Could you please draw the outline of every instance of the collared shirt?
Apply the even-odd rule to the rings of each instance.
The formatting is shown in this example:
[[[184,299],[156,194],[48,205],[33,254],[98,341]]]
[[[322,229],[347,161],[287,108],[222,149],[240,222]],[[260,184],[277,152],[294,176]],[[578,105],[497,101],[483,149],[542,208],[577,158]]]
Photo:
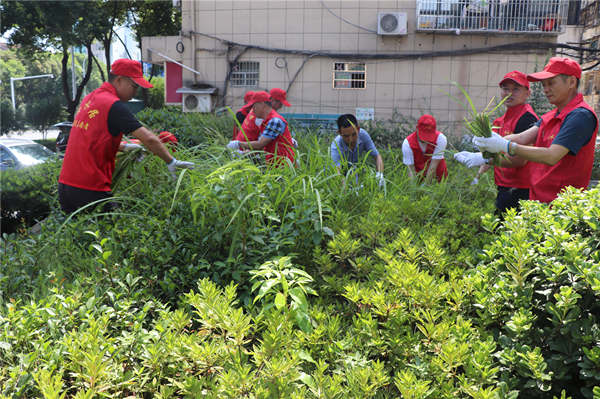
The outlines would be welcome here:
[[[286,127],[286,123],[280,118],[275,117],[268,121],[268,122],[261,135],[272,139],[276,139],[280,135],[284,133]]]
[[[367,132],[362,127],[359,131],[357,141],[353,150],[351,150],[343,140],[339,134],[332,142],[330,149],[331,158],[337,166],[340,166],[343,159],[350,164],[357,164],[360,160],[363,157],[368,153],[370,156],[375,157],[379,154],[372,140]]]

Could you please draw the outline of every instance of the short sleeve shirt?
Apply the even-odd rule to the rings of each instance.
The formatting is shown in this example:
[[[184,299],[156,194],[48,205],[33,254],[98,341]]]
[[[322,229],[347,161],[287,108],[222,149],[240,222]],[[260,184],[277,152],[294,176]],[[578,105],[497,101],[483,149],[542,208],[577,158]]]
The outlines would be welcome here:
[[[582,147],[586,145],[592,137],[597,125],[597,121],[593,113],[587,109],[583,108],[576,108],[566,116],[560,128],[559,132],[553,140],[552,144],[560,145],[568,149],[570,154],[576,155]],[[541,118],[535,125],[539,127],[541,124]]]
[[[271,139],[276,139],[277,137],[285,132],[286,124],[282,119],[274,117],[275,118],[270,119],[266,126],[261,135]]]
[[[365,130],[361,128],[358,135],[357,142],[354,149],[350,149],[339,135],[334,139],[330,147],[330,154],[333,161],[337,166],[340,166],[343,159],[350,164],[357,164],[361,158],[368,154],[373,157],[375,157],[379,154],[370,136]]]
[[[124,134],[128,134],[140,128],[142,125],[135,117],[123,101],[116,101],[111,107],[108,114],[107,122],[109,131],[112,136],[117,136],[122,133]]]
[[[444,152],[447,146],[447,137],[443,134],[439,134],[437,139],[435,148],[431,159],[438,160],[444,159]],[[405,139],[402,144],[403,162],[406,165],[414,165],[414,155],[409,143],[407,139]],[[423,152],[426,150],[426,143],[419,142],[420,147]]]

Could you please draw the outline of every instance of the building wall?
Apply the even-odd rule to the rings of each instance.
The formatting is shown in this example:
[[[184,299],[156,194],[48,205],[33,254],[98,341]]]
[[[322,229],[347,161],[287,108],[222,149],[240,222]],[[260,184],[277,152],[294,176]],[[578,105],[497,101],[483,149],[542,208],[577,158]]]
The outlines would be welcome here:
[[[462,120],[465,111],[445,93],[461,96],[450,82],[455,81],[465,87],[480,109],[493,97],[499,95],[498,82],[505,73],[516,69],[529,73],[543,65],[547,52],[519,53],[483,53],[471,55],[454,55],[432,58],[416,56],[439,51],[457,51],[532,40],[556,42],[556,36],[529,35],[467,34],[416,33],[416,2],[399,0],[324,1],[212,1],[182,1],[182,29],[184,37],[144,38],[142,49],[152,48],[199,71],[199,76],[184,70],[183,85],[202,82],[216,86],[223,95],[228,68],[227,56],[233,59],[242,48],[234,46],[227,55],[227,44],[215,38],[243,44],[282,49],[357,54],[356,61],[366,62],[366,89],[333,89],[333,62],[352,62],[338,57],[314,56],[302,65],[306,57],[300,54],[288,54],[252,49],[244,53],[238,61],[260,61],[260,79],[258,87],[249,88],[228,87],[224,103],[234,108],[242,105],[242,99],[246,90],[269,89],[277,86],[288,90],[288,99],[293,106],[285,112],[334,114],[354,111],[356,107],[375,108],[375,119],[388,119],[396,112],[408,117],[417,117],[424,113],[432,113],[442,123]],[[378,11],[398,11],[407,13],[408,34],[404,36],[381,36],[367,30],[376,31]],[[385,54],[415,56],[404,60],[370,60],[359,57],[365,54]],[[159,62],[162,58],[143,50],[144,61]],[[184,53],[174,51],[178,40],[184,44]],[[289,84],[297,72],[297,80]]]

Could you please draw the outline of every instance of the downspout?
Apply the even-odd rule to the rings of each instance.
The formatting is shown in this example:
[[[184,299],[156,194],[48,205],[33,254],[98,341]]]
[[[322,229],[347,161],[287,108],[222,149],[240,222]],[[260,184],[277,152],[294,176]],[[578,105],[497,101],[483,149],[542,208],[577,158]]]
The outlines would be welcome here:
[[[192,42],[192,56],[193,60],[192,61],[193,68],[196,72],[198,70],[197,65],[196,42],[196,35],[192,34],[191,36]],[[192,9],[193,21],[192,23],[193,27],[193,31],[196,31],[197,21],[196,5],[196,1],[192,1]],[[197,74],[193,75],[194,84],[198,84],[198,79]]]

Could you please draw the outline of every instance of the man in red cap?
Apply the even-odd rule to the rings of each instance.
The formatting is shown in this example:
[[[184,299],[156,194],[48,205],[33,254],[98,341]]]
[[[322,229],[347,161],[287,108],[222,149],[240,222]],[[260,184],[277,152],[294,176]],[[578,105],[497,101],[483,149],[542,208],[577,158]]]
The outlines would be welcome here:
[[[554,57],[549,60],[543,71],[528,75],[528,81],[541,81],[547,99],[558,108],[547,113],[531,128],[519,134],[503,137],[496,133],[488,138],[475,137],[473,141],[481,150],[496,153],[502,152],[530,161],[530,199],[548,203],[554,200],[562,189],[568,186],[584,189],[588,187],[593,164],[595,143],[598,127],[598,119],[594,111],[583,99],[583,95],[577,92],[581,75],[581,67],[577,62],[568,58]],[[502,166],[513,166],[512,159],[502,161]]]
[[[267,153],[266,157],[267,163],[274,163],[279,166],[287,157],[293,166],[295,159],[295,154],[292,141],[287,122],[272,106],[270,94],[264,91],[260,91],[255,93],[252,100],[252,110],[257,118],[263,118],[260,128],[260,135],[258,139],[254,141],[244,141],[234,140],[229,143],[227,147],[234,150],[262,150]]]
[[[403,158],[403,162],[408,168],[410,177],[413,178],[419,174],[424,180],[431,180],[434,176],[439,182],[448,175],[444,154],[447,144],[447,139],[445,135],[437,130],[435,117],[429,115],[424,115],[419,118],[416,130],[405,139],[402,146]]]
[[[139,87],[149,88],[153,86],[144,79],[141,65],[137,60],[119,59],[112,64],[108,82],[103,83],[99,88],[93,91],[84,98],[74,119],[59,178],[59,201],[64,212],[70,213],[92,202],[111,197],[111,185],[117,151],[122,150],[126,151],[140,146],[135,144],[121,143],[122,134],[131,134],[140,141],[151,152],[165,161],[170,172],[174,175],[176,168],[192,168],[194,163],[179,161],[172,156],[156,135],[141,125],[128,108],[125,103],[133,98]]]
[[[539,119],[530,105],[526,102],[530,94],[529,82],[526,74],[519,71],[511,71],[505,75],[499,84],[501,91],[501,98],[505,99],[504,103],[506,110],[505,114],[493,121],[494,131],[503,137],[515,133],[521,133],[533,126]],[[496,210],[500,217],[510,208],[519,208],[519,201],[529,199],[529,170],[527,162],[523,159],[521,164],[514,160],[514,168],[507,168],[498,166],[494,167],[494,176],[498,191],[496,199]],[[455,159],[469,167],[481,165],[473,184],[477,184],[479,176],[491,167],[483,157],[481,153],[461,152],[454,155]]]
[[[233,134],[233,140],[240,140],[236,137],[239,137],[240,130],[239,126],[243,126],[244,122],[251,111],[252,105],[251,105],[253,94],[254,96],[254,91],[247,91],[244,96],[244,101],[245,105],[237,111],[236,115],[236,119],[237,123],[234,123]]]

